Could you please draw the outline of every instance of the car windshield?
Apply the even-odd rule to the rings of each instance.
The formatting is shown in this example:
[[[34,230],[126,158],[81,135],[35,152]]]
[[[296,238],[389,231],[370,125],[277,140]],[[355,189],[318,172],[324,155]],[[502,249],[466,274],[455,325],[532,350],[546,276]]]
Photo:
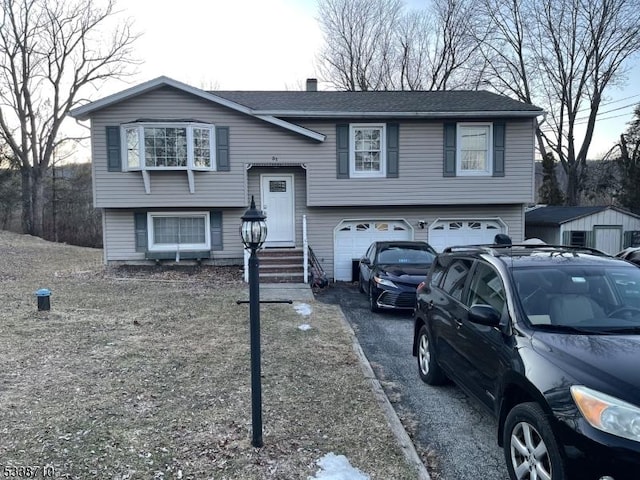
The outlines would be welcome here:
[[[431,264],[436,255],[427,249],[427,247],[408,247],[390,246],[381,250],[378,254],[378,264]]]
[[[600,333],[604,334],[631,333],[640,334],[640,269],[617,266],[554,266],[552,267],[521,267],[513,270],[513,275],[519,300],[531,324],[537,328],[575,333]]]

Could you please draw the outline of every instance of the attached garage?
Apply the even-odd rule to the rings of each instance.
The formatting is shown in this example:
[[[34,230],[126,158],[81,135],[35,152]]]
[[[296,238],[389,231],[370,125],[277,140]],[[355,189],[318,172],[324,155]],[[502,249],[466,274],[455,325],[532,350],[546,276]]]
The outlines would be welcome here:
[[[399,240],[413,240],[413,229],[406,220],[398,219],[392,220],[342,220],[334,230],[334,279],[338,281],[352,281],[352,271],[353,261],[362,258],[370,244],[376,241]]]
[[[508,233],[507,228],[503,221],[499,219],[437,219],[429,228],[429,235],[428,242],[436,251],[440,252],[448,246],[459,245],[489,244],[493,242],[496,234],[501,233]]]

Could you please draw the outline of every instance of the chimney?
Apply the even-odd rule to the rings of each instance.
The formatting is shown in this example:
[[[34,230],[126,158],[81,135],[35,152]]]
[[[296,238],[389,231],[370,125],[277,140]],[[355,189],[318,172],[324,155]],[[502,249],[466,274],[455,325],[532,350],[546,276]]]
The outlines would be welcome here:
[[[317,85],[318,87],[318,82],[316,78],[308,78],[306,81],[306,91],[309,92],[317,92],[318,90]]]

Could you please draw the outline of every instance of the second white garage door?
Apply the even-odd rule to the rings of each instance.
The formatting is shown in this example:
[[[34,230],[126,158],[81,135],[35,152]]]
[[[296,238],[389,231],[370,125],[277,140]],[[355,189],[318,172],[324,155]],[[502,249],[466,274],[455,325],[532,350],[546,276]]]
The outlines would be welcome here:
[[[405,220],[344,220],[336,227],[334,237],[334,279],[340,281],[352,281],[352,260],[362,258],[371,243],[375,241],[396,240],[413,240],[413,230]]]
[[[431,225],[429,229],[429,243],[436,251],[440,252],[448,246],[459,245],[486,244],[493,243],[495,235],[499,233],[506,233],[506,227],[502,221],[498,219],[453,219],[451,220],[438,220]]]

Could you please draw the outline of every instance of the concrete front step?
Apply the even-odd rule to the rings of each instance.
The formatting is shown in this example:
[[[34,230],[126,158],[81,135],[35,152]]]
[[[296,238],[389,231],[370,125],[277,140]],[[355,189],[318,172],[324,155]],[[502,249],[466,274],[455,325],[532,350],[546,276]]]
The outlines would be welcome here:
[[[304,283],[304,278],[303,274],[295,275],[297,274],[275,273],[266,273],[260,272],[259,276],[260,282],[283,283]]]

